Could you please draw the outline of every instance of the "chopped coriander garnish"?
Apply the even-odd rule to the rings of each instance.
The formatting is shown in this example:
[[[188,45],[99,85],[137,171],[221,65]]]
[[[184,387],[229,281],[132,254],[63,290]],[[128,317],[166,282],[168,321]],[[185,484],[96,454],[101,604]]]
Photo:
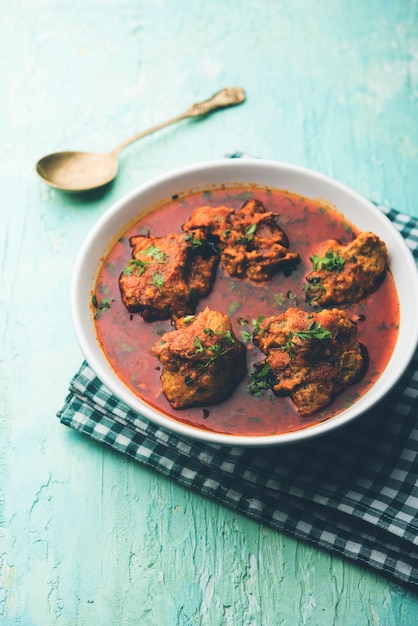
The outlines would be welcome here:
[[[254,328],[253,334],[255,334],[259,331],[260,327],[261,324],[264,319],[264,316],[257,316],[259,317],[255,320],[254,318],[252,321]]]
[[[137,276],[141,276],[145,270],[148,263],[143,261],[139,259],[130,259],[127,264],[123,270],[123,274],[127,276],[131,276],[135,272]]]
[[[252,338],[252,332],[247,330],[242,330],[241,332],[241,336],[244,343],[248,343],[251,342]]]
[[[256,224],[252,224],[248,226],[247,227],[243,235],[239,236],[235,241],[236,244],[246,244],[248,243],[253,239],[257,226]]]
[[[150,264],[153,261],[144,261],[141,259],[130,259],[126,265],[123,270],[123,275],[130,276],[135,273],[139,277],[144,273],[146,266]],[[140,251],[142,254],[146,254],[148,256],[154,261],[158,263],[166,263],[168,256],[157,246],[152,245],[147,248]]]
[[[203,242],[199,239],[195,237],[193,233],[187,233],[189,234],[185,235],[185,241],[189,242],[191,244],[192,248],[197,248],[203,245]]]
[[[200,337],[196,336],[194,339],[193,344],[196,349],[194,354],[198,354],[200,353],[211,358],[206,363],[200,364],[200,367],[207,367],[217,359],[233,349],[231,345],[235,344],[235,339],[230,330],[217,332],[207,326],[203,331],[203,332],[211,337],[215,336],[225,337],[226,343],[230,346],[222,350],[222,344],[216,344],[206,347],[202,344]]]
[[[310,323],[307,329],[303,331],[290,331],[287,343],[281,346],[281,350],[288,352],[291,359],[293,358],[295,345],[294,337],[304,340],[316,339],[321,340],[332,338],[332,333],[327,329],[326,329],[319,323],[314,321]]]
[[[230,330],[228,330],[225,332],[225,336],[227,343],[231,344],[235,344],[235,340]]]
[[[97,295],[92,295],[91,302],[95,310],[95,316],[94,314],[95,319],[97,317],[99,313],[107,311],[110,307],[111,302],[115,301],[114,300],[113,298],[104,298],[103,297],[99,304],[99,302],[96,296]]]
[[[332,333],[327,329],[317,322],[315,320],[309,324],[308,328],[304,331],[294,331],[293,334],[303,340],[315,338],[320,340],[332,337]]]
[[[213,355],[212,359],[217,357],[219,356],[221,351],[221,347],[220,344],[213,344],[207,348],[207,351],[213,354]]]
[[[280,307],[283,306],[285,298],[285,294],[283,292],[279,292],[273,296],[274,303],[278,306]]]
[[[208,347],[208,351],[212,353],[213,355],[204,365],[203,363],[203,367],[207,367],[212,363],[218,358],[224,355],[232,350],[232,347],[227,348],[222,351],[221,352],[221,348],[220,344],[213,344],[215,345]]]
[[[165,282],[164,277],[163,275],[158,272],[155,272],[152,277],[152,281],[149,281],[149,285],[150,284],[158,288],[159,291],[161,292]]]
[[[220,333],[217,333],[212,329],[209,327],[205,327],[203,330],[204,334],[206,334],[210,336],[211,337],[215,335]]]
[[[274,374],[272,369],[268,363],[264,362],[261,367],[255,366],[254,372],[250,376],[250,382],[249,386],[250,392],[253,396],[258,397],[262,395],[264,391],[272,388],[277,382],[276,376]]]
[[[194,340],[193,345],[196,347],[195,354],[197,353],[201,353],[205,351],[205,349],[202,343],[200,338],[197,335]]]
[[[159,263],[166,263],[168,256],[157,246],[152,245],[147,248],[143,250],[141,250],[141,253],[146,254],[146,255],[151,257],[151,258]]]
[[[241,306],[241,302],[239,301],[233,301],[228,304],[228,314],[230,315],[234,315]]]
[[[231,330],[224,331],[226,332],[220,331],[218,332],[208,327],[203,328],[203,332],[211,337],[216,336],[225,337],[227,343],[231,344],[235,344],[235,340],[232,335]]]
[[[114,301],[114,299],[112,298],[103,298],[99,306],[100,310],[105,310],[109,309],[110,305],[110,303]]]
[[[295,307],[296,305],[297,307],[298,301],[297,295],[290,291],[289,290],[286,294],[282,292],[279,292],[273,295],[273,300],[276,305],[276,306],[281,307],[285,305],[285,300],[286,298],[293,302]]]
[[[258,319],[251,319],[251,325],[254,327],[252,331],[250,329],[246,329],[241,331],[241,336],[244,343],[250,343],[252,340],[255,334],[259,331],[261,322],[264,320],[264,316],[258,316]],[[242,318],[238,318],[238,321],[241,326],[247,326],[250,322],[247,320]]]
[[[311,277],[307,280],[309,284],[304,286],[304,290],[306,295],[306,301],[311,304],[316,304],[316,302],[326,290],[325,286],[323,285],[318,277]]]
[[[328,271],[337,271],[341,270],[345,263],[345,259],[338,254],[338,252],[333,252],[331,249],[326,252],[325,256],[321,257],[317,254],[313,254],[310,258],[314,270],[320,271],[324,269]]]

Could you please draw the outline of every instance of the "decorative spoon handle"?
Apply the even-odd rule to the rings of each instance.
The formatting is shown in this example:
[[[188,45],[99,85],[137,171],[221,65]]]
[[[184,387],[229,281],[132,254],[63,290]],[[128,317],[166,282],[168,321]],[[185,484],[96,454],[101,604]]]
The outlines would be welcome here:
[[[192,105],[184,112],[166,121],[156,125],[146,130],[140,132],[120,143],[112,152],[116,155],[127,146],[143,137],[159,130],[183,119],[190,117],[196,117],[207,114],[217,109],[237,105],[241,103],[245,100],[245,91],[241,88],[225,88],[214,94],[211,98],[206,100]]]
[[[207,114],[217,109],[235,105],[242,103],[245,99],[245,91],[241,88],[225,88],[214,94],[210,99],[194,104],[186,111],[185,115],[192,117]]]

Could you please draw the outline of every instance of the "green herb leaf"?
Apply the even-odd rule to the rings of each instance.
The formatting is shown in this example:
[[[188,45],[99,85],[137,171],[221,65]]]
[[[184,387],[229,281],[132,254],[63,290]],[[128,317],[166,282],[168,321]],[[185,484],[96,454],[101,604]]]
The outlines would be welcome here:
[[[103,298],[100,303],[99,308],[102,310],[106,310],[110,307],[110,303],[114,301],[114,299],[112,298]]]
[[[212,329],[208,327],[205,327],[203,330],[204,333],[212,337],[213,336],[215,335],[215,331]]]
[[[150,284],[154,286],[161,292],[163,287],[165,283],[164,276],[158,272],[155,272],[152,277],[152,281],[149,281],[149,285]]]
[[[199,337],[197,335],[194,339],[193,345],[196,347],[195,354],[198,353],[204,352],[205,350],[204,346],[203,346],[201,341]]]
[[[209,346],[207,350],[214,355],[215,358],[219,356],[221,351],[221,347],[220,344],[214,344],[210,346]]]
[[[283,306],[285,299],[285,295],[283,292],[279,292],[273,296],[273,299],[275,304],[280,307]]]
[[[325,286],[323,285],[318,277],[311,277],[307,280],[309,284],[304,286],[303,290],[304,289],[306,297],[306,301],[311,304],[315,305],[316,302],[326,290]]]
[[[123,274],[127,276],[131,276],[135,272],[137,276],[141,276],[145,270],[148,263],[143,261],[139,259],[130,259],[127,264],[123,270]]]
[[[235,344],[235,340],[231,332],[231,330],[227,330],[225,333],[225,337],[227,342],[228,343],[232,345]]]
[[[259,317],[255,320],[254,318],[251,323],[253,324],[254,328],[253,335],[257,333],[258,333],[261,324],[264,319],[265,319],[264,316],[257,316]]]
[[[236,244],[246,244],[252,240],[256,231],[257,225],[255,224],[250,224],[245,230],[244,234],[238,237],[235,241]]]
[[[293,334],[299,338],[304,340],[309,339],[316,339],[321,340],[329,338],[332,338],[332,334],[329,330],[324,328],[322,325],[315,321],[310,323],[306,331],[295,331]]]
[[[264,391],[270,389],[277,383],[277,379],[273,372],[272,368],[270,366],[267,362],[263,362],[265,363],[260,367],[255,367],[254,372],[250,375],[250,379],[249,388],[251,394],[256,397],[260,397]]]
[[[91,299],[92,304],[95,309],[95,313],[94,317],[96,318],[97,317],[99,313],[107,311],[110,307],[111,302],[115,301],[114,300],[113,298],[104,298],[99,302],[96,296],[97,295],[93,295]]]
[[[197,248],[201,246],[203,246],[203,242],[199,239],[195,237],[193,233],[188,233],[190,234],[185,235],[185,241],[189,242],[191,244],[192,248]]]
[[[286,295],[289,300],[293,301],[294,305],[297,306],[298,302],[297,295],[290,291],[288,291]]]
[[[296,345],[294,338],[295,336],[301,340],[308,340],[315,339],[322,340],[332,338],[332,333],[326,329],[317,322],[314,321],[309,324],[308,328],[304,331],[290,331],[288,337],[288,341],[282,347],[281,345],[281,350],[288,352],[290,359],[292,359],[294,355],[294,348]]]
[[[219,344],[215,344],[207,349],[209,351],[214,354],[213,355],[204,365],[203,363],[203,367],[207,367],[217,359],[222,356],[231,351],[233,347],[226,348],[225,350],[221,351],[221,347]]]
[[[231,346],[222,350],[222,345],[219,343],[214,344],[205,348],[202,343],[200,337],[196,336],[193,343],[196,349],[194,354],[202,353],[202,354],[210,357],[206,363],[200,364],[200,367],[207,367],[217,359],[233,349],[231,345],[235,344],[235,339],[230,330],[223,332],[218,332],[206,326],[203,330],[203,332],[211,337],[218,336],[225,338],[226,342]]]
[[[242,330],[241,332],[241,336],[244,343],[250,343],[252,340],[252,334],[250,331],[246,330]]]
[[[313,254],[310,258],[314,270],[320,271],[324,269],[328,271],[337,271],[341,270],[345,263],[345,259],[338,254],[338,252],[333,252],[331,249],[326,252],[325,256],[321,257],[317,254]]]
[[[228,304],[228,314],[231,316],[235,314],[240,308],[241,306],[241,302],[237,300],[233,301]]]
[[[157,246],[152,245],[147,248],[143,250],[141,250],[141,253],[146,254],[146,255],[151,257],[151,258],[159,263],[163,263],[167,262],[168,257],[166,253],[165,253]]]
[[[211,337],[215,336],[224,337],[225,337],[227,343],[231,344],[235,344],[235,340],[230,330],[224,331],[226,332],[220,331],[218,332],[208,327],[203,328],[203,332]]]

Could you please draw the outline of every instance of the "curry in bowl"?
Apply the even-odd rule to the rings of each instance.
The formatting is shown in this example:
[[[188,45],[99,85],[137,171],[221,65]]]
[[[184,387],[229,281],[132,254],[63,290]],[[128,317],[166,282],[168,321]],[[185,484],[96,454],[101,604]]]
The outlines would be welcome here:
[[[251,185],[232,187],[221,185],[202,191],[178,194],[151,212],[144,212],[112,246],[100,268],[91,301],[97,338],[111,368],[132,393],[170,419],[207,432],[260,437],[299,431],[329,419],[353,404],[373,386],[388,363],[397,340],[399,325],[399,302],[385,243],[374,232],[360,231],[331,205],[276,188]]]

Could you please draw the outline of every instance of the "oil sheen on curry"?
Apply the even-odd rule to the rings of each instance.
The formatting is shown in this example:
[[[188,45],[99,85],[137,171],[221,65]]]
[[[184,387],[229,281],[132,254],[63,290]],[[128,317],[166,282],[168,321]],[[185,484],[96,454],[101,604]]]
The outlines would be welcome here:
[[[142,400],[173,419],[205,430],[238,435],[272,435],[305,428],[332,417],[353,403],[372,386],[386,366],[395,345],[399,321],[399,305],[385,244],[373,232],[360,232],[332,207],[285,191],[251,188],[221,188],[177,197],[144,216],[116,242],[101,268],[92,300],[97,336],[108,361],[121,380]]]

